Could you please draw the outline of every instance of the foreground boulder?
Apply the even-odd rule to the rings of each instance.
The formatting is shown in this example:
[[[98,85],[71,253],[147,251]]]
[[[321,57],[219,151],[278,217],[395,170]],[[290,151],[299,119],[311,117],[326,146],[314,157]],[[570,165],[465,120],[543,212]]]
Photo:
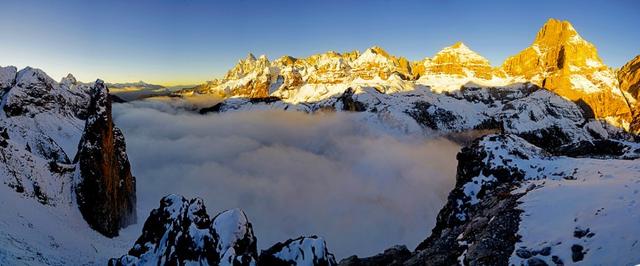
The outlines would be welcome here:
[[[118,258],[111,259],[108,265],[183,265],[187,264],[210,265],[336,265],[335,260],[329,252],[323,239],[315,236],[298,238],[279,243],[264,251],[259,255],[257,251],[257,240],[253,232],[252,225],[243,211],[239,209],[227,210],[210,219],[202,200],[198,198],[189,200],[181,196],[172,194],[161,199],[159,208],[153,210],[144,225],[142,234],[128,254]]]
[[[294,239],[290,239],[284,242],[278,243],[266,250],[262,251],[259,258],[260,265],[272,265],[276,266],[299,265],[313,265],[324,266],[337,265],[334,257],[328,250],[325,242],[323,239],[316,236],[312,236],[310,237],[301,237]]]
[[[128,254],[118,259],[112,259],[108,264],[113,265],[160,265],[164,264],[175,265],[182,265],[190,263],[195,263],[203,265],[219,265],[223,259],[230,265],[237,263],[241,265],[248,265],[255,261],[256,251],[256,240],[253,234],[251,224],[247,222],[246,217],[241,210],[231,210],[220,214],[212,222],[201,199],[188,200],[181,196],[175,195],[168,195],[161,200],[159,208],[153,210],[144,225],[142,234]],[[213,224],[217,224],[226,230],[222,236],[217,229],[213,229]]]

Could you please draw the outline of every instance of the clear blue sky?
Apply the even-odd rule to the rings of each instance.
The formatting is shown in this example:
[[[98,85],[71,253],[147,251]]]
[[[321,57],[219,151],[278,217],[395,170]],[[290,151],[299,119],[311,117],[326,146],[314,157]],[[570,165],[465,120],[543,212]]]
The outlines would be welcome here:
[[[640,1],[340,1],[190,1],[186,0],[162,1],[66,1],[0,0],[0,65],[32,66],[41,68],[57,79],[71,71],[79,80],[90,81],[98,77],[114,82],[143,80],[156,83],[195,83],[220,76],[248,53],[265,54],[271,59],[284,55],[303,57],[328,50],[345,51],[380,45],[390,53],[416,60],[432,55],[442,48],[460,40],[487,58],[495,65],[529,45],[542,24],[551,17],[570,21],[583,37],[596,45],[605,63],[614,67],[619,67],[634,56],[640,54],[640,25],[638,21]]]

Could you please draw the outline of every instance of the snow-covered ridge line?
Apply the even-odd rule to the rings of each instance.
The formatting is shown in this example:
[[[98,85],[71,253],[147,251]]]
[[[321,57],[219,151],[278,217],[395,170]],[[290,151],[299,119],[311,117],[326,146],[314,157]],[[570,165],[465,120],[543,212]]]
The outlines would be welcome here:
[[[493,67],[486,59],[459,42],[436,53],[434,57],[412,62],[404,58],[391,55],[378,46],[371,47],[362,53],[357,51],[342,54],[334,52],[313,55],[306,58],[294,58],[287,55],[270,62],[265,55],[257,59],[251,54],[231,69],[223,78],[211,81],[191,89],[182,90],[177,95],[189,96],[204,94],[211,94],[226,98],[237,97],[262,98],[271,96],[280,98],[287,103],[318,102],[340,94],[347,88],[370,87],[382,88],[389,93],[412,91],[425,85],[435,92],[448,92],[458,90],[463,85],[470,82],[487,86],[506,86],[523,82],[530,82],[550,90],[572,101],[581,102],[590,107],[597,118],[606,119],[617,126],[627,129],[634,123],[633,115],[636,101],[632,91],[621,90],[615,72],[602,63],[593,44],[582,39],[569,22],[550,19],[541,29],[530,47],[507,59],[498,67]]]
[[[480,129],[516,134],[541,147],[556,150],[567,149],[571,145],[578,145],[583,142],[590,143],[599,140],[615,139],[624,143],[637,141],[637,137],[609,124],[607,121],[589,118],[588,110],[549,91],[529,83],[514,85],[506,87],[484,87],[469,83],[458,90],[443,94],[431,92],[428,88],[418,88],[412,91],[390,93],[378,88],[366,87],[348,88],[340,94],[321,101],[295,104],[286,102],[276,97],[258,98],[251,99],[239,98],[228,99],[209,108],[202,109],[200,113],[261,110],[272,109],[312,113],[330,110],[360,112],[363,119],[371,123],[377,123],[401,132],[419,134],[425,131],[442,133],[442,134]]]

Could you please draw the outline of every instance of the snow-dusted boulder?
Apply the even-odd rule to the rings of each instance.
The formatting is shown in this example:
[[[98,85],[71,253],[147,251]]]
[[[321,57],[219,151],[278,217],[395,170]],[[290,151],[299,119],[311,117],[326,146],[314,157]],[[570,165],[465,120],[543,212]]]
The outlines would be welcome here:
[[[217,239],[211,227],[211,220],[201,199],[188,200],[178,195],[168,195],[161,199],[159,208],[153,210],[145,222],[142,234],[128,254],[118,259],[111,259],[109,265],[181,265],[192,263],[203,265],[216,265],[219,261],[220,257],[216,249]]]
[[[257,257],[256,239],[251,224],[242,210],[238,209],[228,210],[217,215],[212,221],[207,213],[203,201],[199,198],[188,200],[181,196],[172,194],[164,197],[160,202],[159,208],[153,210],[144,225],[142,234],[128,254],[120,258],[111,260],[109,265],[157,265],[161,264],[180,265],[195,263],[201,265],[254,265]]]
[[[259,259],[260,265],[272,265],[276,266],[299,265],[335,265],[337,264],[333,255],[328,251],[326,243],[321,237],[313,236],[308,237],[301,237],[294,239],[290,239],[284,242],[278,243],[266,250],[263,250]]]
[[[142,234],[128,254],[118,258],[111,259],[108,265],[188,265],[192,264],[205,265],[336,265],[335,260],[332,254],[328,251],[325,241],[321,238],[315,236],[292,239],[277,244],[258,255],[257,248],[257,240],[253,232],[252,225],[243,211],[239,209],[233,209],[222,212],[210,220],[202,200],[198,198],[190,200],[178,195],[173,194],[164,197],[160,202],[159,208],[153,210],[144,225]]]
[[[222,212],[213,218],[212,227],[214,233],[217,239],[216,252],[221,256],[220,265],[249,265],[254,262],[257,255],[257,240],[253,233],[252,226],[244,212],[239,209],[233,209]]]

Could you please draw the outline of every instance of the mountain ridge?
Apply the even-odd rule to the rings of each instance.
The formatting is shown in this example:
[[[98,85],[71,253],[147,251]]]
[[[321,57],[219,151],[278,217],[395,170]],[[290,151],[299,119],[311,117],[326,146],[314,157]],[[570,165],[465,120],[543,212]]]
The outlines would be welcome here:
[[[427,86],[437,92],[448,92],[459,89],[468,82],[486,86],[502,86],[527,81],[550,90],[568,99],[579,103],[595,116],[617,126],[628,129],[633,120],[636,99],[620,87],[616,72],[602,62],[594,45],[583,39],[568,21],[549,19],[540,29],[531,45],[515,55],[508,58],[499,66],[494,66],[486,59],[460,41],[437,52],[434,56],[411,62],[403,57],[391,55],[379,46],[374,46],[362,52],[357,51],[341,53],[331,51],[302,58],[283,56],[271,62],[264,54],[257,59],[252,54],[229,70],[223,78],[207,82],[194,88],[180,91],[179,95],[214,94],[224,98],[237,97],[260,98],[274,96],[289,102],[316,102],[341,93],[348,87],[384,87],[386,92],[409,91],[419,86]]]

